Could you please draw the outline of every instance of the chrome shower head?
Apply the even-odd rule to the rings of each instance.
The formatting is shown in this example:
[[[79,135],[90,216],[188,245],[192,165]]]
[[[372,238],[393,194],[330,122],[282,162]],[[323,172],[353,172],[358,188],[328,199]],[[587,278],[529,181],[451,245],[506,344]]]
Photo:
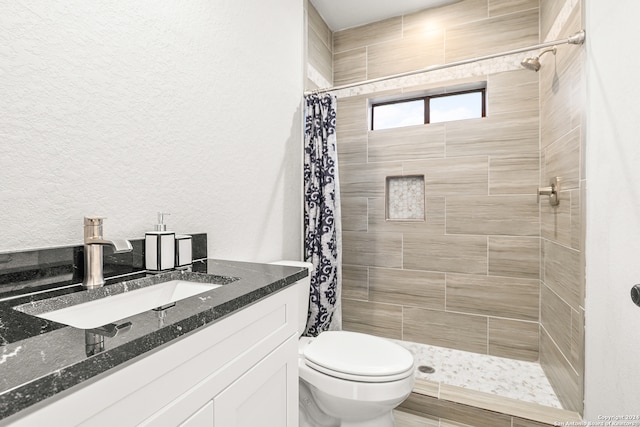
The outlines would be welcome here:
[[[521,63],[522,66],[527,69],[532,70],[538,72],[541,66],[541,65],[539,61],[539,57],[529,57],[524,59]]]
[[[545,53],[552,52],[555,56],[557,52],[557,47],[553,45],[553,47],[545,50],[541,52],[538,56],[525,58],[521,63],[522,66],[527,69],[532,70],[538,72],[541,67],[540,59]]]

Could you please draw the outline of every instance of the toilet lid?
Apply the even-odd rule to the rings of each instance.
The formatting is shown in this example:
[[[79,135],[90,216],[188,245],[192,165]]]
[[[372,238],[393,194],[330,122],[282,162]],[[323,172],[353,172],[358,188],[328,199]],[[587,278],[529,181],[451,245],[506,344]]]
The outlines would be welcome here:
[[[391,381],[404,378],[412,373],[414,361],[413,355],[406,349],[385,339],[369,335],[344,331],[330,331],[322,333],[310,343],[306,347],[303,352],[307,365],[330,375],[342,378],[371,382],[384,381]],[[369,377],[369,380],[356,377]]]

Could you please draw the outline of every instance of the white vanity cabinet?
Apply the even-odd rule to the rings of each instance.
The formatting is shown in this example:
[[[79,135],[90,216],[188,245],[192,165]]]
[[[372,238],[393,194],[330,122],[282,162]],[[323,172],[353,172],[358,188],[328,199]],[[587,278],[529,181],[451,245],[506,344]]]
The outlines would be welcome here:
[[[15,419],[13,426],[110,426],[259,427],[298,427],[297,302],[295,287],[290,287],[273,294],[221,320],[165,345],[118,368],[114,368],[85,385],[44,401],[32,410]]]

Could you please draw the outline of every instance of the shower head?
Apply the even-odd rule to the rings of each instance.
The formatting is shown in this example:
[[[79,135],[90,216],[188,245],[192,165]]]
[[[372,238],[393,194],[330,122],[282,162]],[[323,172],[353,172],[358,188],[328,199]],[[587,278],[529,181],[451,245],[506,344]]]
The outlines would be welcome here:
[[[539,61],[539,57],[529,57],[524,59],[521,63],[522,66],[527,69],[532,70],[538,72],[541,66],[541,65]]]
[[[555,56],[557,51],[557,47],[553,45],[553,47],[545,50],[541,52],[538,56],[525,58],[521,63],[522,66],[527,69],[532,70],[538,72],[541,67],[540,59],[545,53],[552,52]]]

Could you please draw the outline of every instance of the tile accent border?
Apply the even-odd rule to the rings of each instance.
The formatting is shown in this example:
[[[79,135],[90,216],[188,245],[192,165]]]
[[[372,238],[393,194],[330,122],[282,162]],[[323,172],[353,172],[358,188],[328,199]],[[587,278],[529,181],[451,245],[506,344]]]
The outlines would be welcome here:
[[[416,378],[416,383],[410,396],[396,409],[429,419],[438,419],[442,422],[449,421],[473,425],[478,427],[487,426],[503,426],[507,427],[516,426],[556,426],[561,422],[582,422],[581,416],[575,412],[530,403],[464,388]]]
[[[395,89],[399,90],[403,88],[427,84],[438,83],[445,83],[454,80],[472,77],[486,78],[485,75],[518,70],[522,69],[520,63],[526,52],[509,55],[505,56],[452,67],[444,69],[429,71],[409,76],[401,77],[384,81],[363,84],[356,87],[335,90],[331,92],[338,98],[343,98],[370,94],[387,90]],[[531,51],[538,51],[534,49]]]

